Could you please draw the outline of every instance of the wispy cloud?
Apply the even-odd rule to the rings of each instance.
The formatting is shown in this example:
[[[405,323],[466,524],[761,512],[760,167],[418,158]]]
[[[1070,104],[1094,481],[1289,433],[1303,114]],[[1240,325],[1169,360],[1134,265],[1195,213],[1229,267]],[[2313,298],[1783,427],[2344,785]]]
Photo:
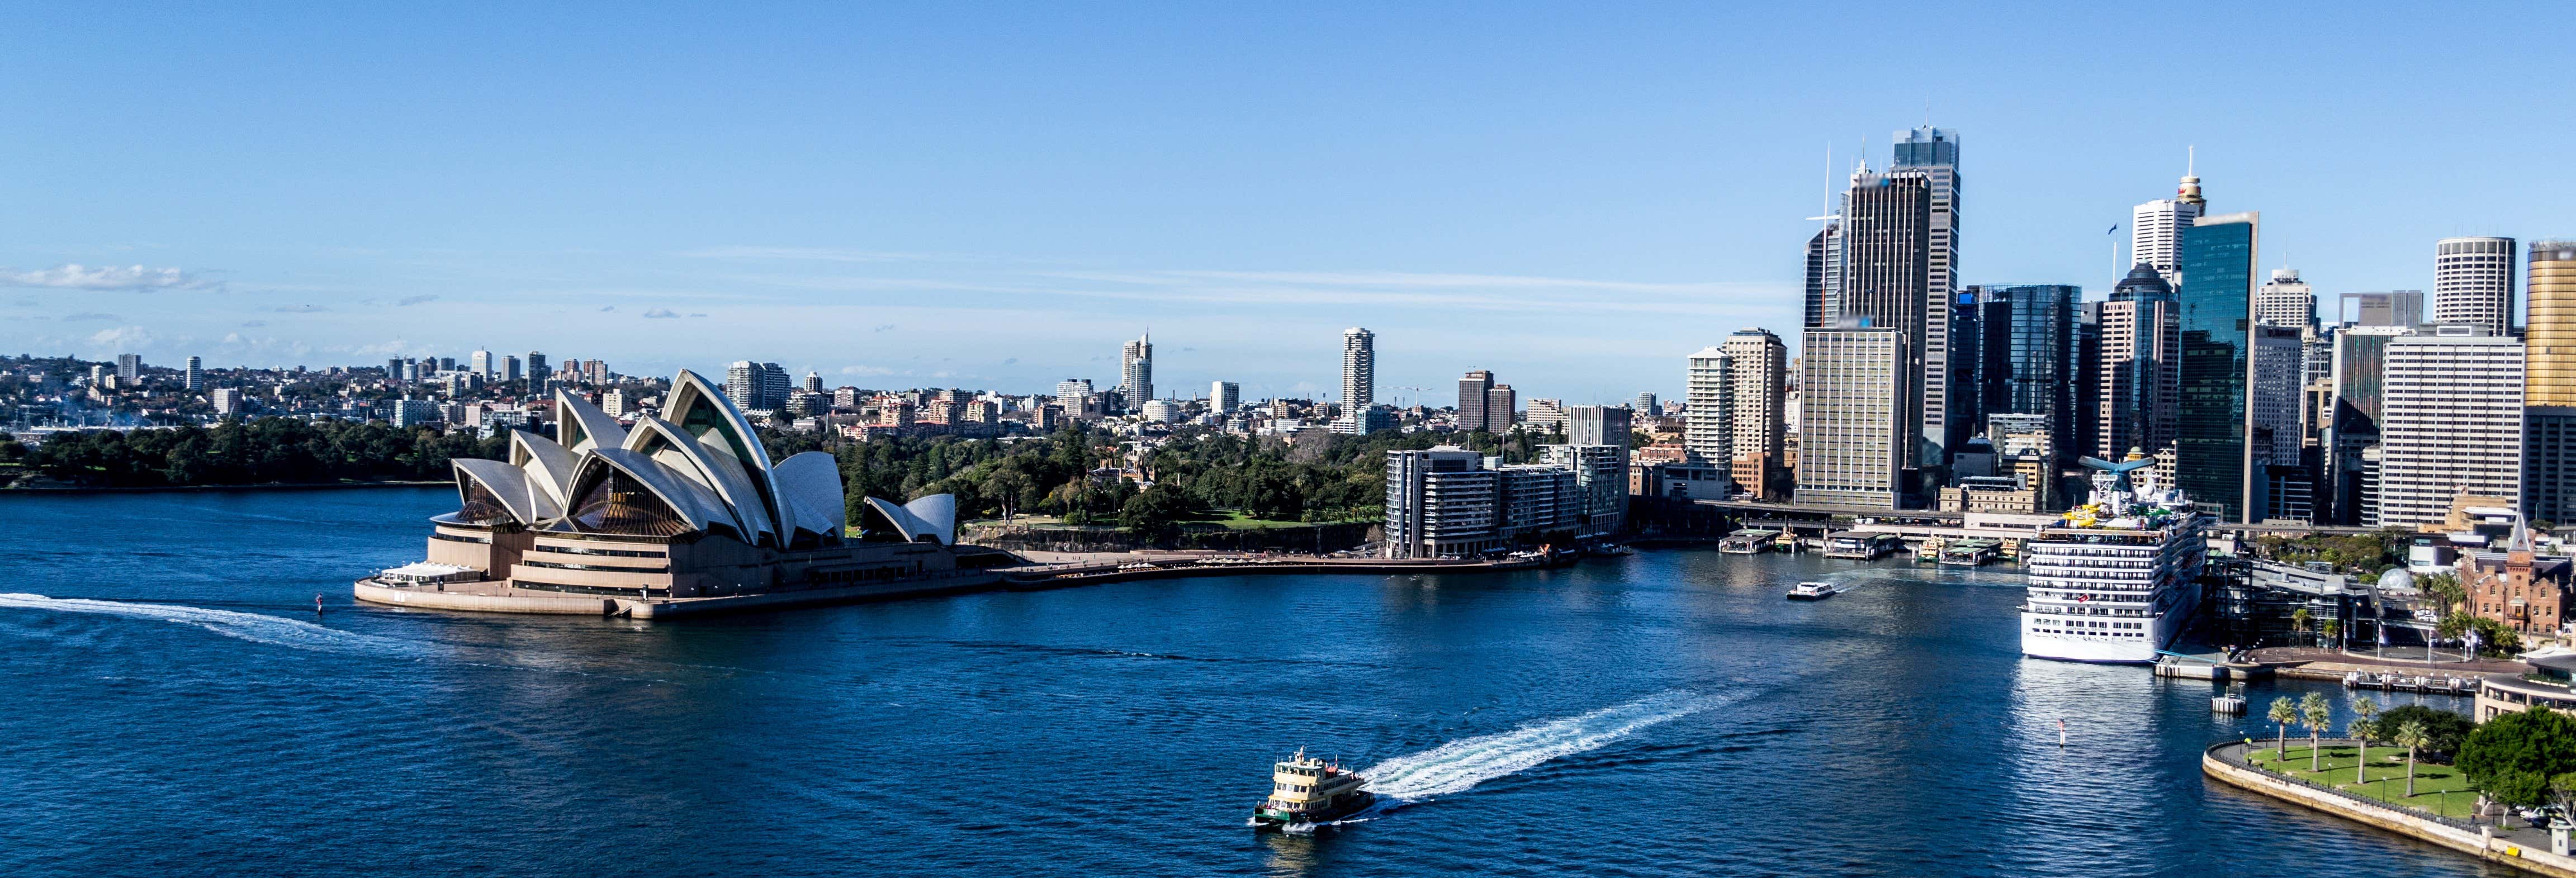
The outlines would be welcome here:
[[[615,305],[609,305],[607,306],[602,306],[596,310],[600,312],[612,312],[616,310]]]
[[[859,365],[852,365],[839,368],[839,374],[853,376],[884,376],[897,374],[894,370],[882,367]]]
[[[400,299],[395,303],[397,307],[406,307],[437,300],[440,296],[434,295],[415,295]]]
[[[889,323],[887,324],[880,324],[872,327],[871,332],[880,333],[890,331],[898,328],[896,324]]]
[[[92,344],[117,346],[129,348],[147,346],[152,342],[154,336],[141,326],[127,326],[102,330],[90,336],[89,340]]]
[[[104,313],[88,312],[66,315],[60,319],[66,322],[85,321],[115,321],[119,319],[116,315]]]
[[[653,308],[643,312],[642,317],[649,319],[665,319],[676,318],[682,315],[665,308]]]
[[[53,268],[28,271],[0,269],[0,285],[11,286],[105,291],[112,290],[197,289],[219,286],[221,282],[175,267],[153,268],[140,265],[87,267],[79,264],[65,264]]]
[[[914,253],[835,248],[737,245],[706,248],[679,252],[674,255],[684,258],[742,260],[780,260],[859,263],[949,261],[985,261],[991,258],[956,254]]]
[[[273,310],[279,313],[313,313],[329,311],[328,307],[312,304],[279,306]]]
[[[253,328],[264,327],[268,324],[263,320],[250,320],[240,325],[244,328]]]

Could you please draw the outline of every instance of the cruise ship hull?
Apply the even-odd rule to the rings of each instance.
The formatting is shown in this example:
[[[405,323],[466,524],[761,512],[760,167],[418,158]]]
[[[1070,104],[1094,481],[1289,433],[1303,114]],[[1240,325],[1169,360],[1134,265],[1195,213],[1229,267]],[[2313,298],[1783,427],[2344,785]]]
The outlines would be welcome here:
[[[2022,612],[2022,651],[2028,657],[2068,661],[2120,664],[2151,664],[2158,660],[2158,650],[2169,648],[2180,635],[2191,608],[2197,606],[2196,594],[2185,593],[2175,607],[2149,619],[2065,615],[2033,612]],[[2131,624],[2140,626],[2136,628],[2116,627]]]

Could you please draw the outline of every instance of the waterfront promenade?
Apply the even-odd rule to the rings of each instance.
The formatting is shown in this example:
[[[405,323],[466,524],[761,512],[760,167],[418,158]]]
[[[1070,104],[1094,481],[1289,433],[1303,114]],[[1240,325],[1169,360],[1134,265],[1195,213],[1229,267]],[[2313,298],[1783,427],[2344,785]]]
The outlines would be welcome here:
[[[2452,767],[2419,763],[2414,767],[2416,796],[2405,796],[2406,763],[2388,757],[2405,753],[2402,748],[2371,746],[2366,753],[2374,760],[2367,767],[2356,767],[2357,740],[2324,738],[2315,754],[2304,739],[2291,738],[2284,760],[2277,742],[2237,740],[2210,745],[2203,754],[2204,774],[2228,785],[2480,857],[2485,860],[2556,878],[2576,878],[2576,856],[2569,856],[2564,841],[2553,841],[2551,832],[2523,825],[2503,826],[2496,817],[2476,816],[2478,795]],[[2324,771],[2308,771],[2310,764],[2321,764]],[[2367,774],[2356,779],[2357,768]]]

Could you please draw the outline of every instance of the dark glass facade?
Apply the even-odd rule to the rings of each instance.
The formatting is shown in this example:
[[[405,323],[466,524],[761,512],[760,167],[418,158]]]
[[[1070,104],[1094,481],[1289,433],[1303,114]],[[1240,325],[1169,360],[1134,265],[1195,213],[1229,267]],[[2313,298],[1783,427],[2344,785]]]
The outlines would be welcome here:
[[[2261,481],[2246,478],[2250,464],[2248,432],[2249,337],[2257,255],[2257,221],[2253,213],[2202,218],[2183,231],[2180,250],[2181,363],[2176,448],[2176,486],[2222,521],[2242,522],[2265,511],[2259,497]]]
[[[2002,413],[2047,415],[2052,438],[2062,458],[2079,449],[2075,427],[2078,302],[2081,288],[2069,285],[2018,285],[2010,286],[1971,286],[1962,291],[1953,315],[1952,402],[1974,433],[1984,433],[1991,415]]]

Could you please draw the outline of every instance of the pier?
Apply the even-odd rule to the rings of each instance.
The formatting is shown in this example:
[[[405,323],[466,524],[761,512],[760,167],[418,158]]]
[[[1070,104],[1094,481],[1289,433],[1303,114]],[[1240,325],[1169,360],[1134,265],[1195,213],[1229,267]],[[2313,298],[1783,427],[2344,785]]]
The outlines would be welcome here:
[[[2408,675],[2392,673],[2377,673],[2355,670],[2347,673],[2341,681],[2344,688],[2383,691],[2455,695],[2474,695],[2478,686],[2478,679],[2447,675]]]

